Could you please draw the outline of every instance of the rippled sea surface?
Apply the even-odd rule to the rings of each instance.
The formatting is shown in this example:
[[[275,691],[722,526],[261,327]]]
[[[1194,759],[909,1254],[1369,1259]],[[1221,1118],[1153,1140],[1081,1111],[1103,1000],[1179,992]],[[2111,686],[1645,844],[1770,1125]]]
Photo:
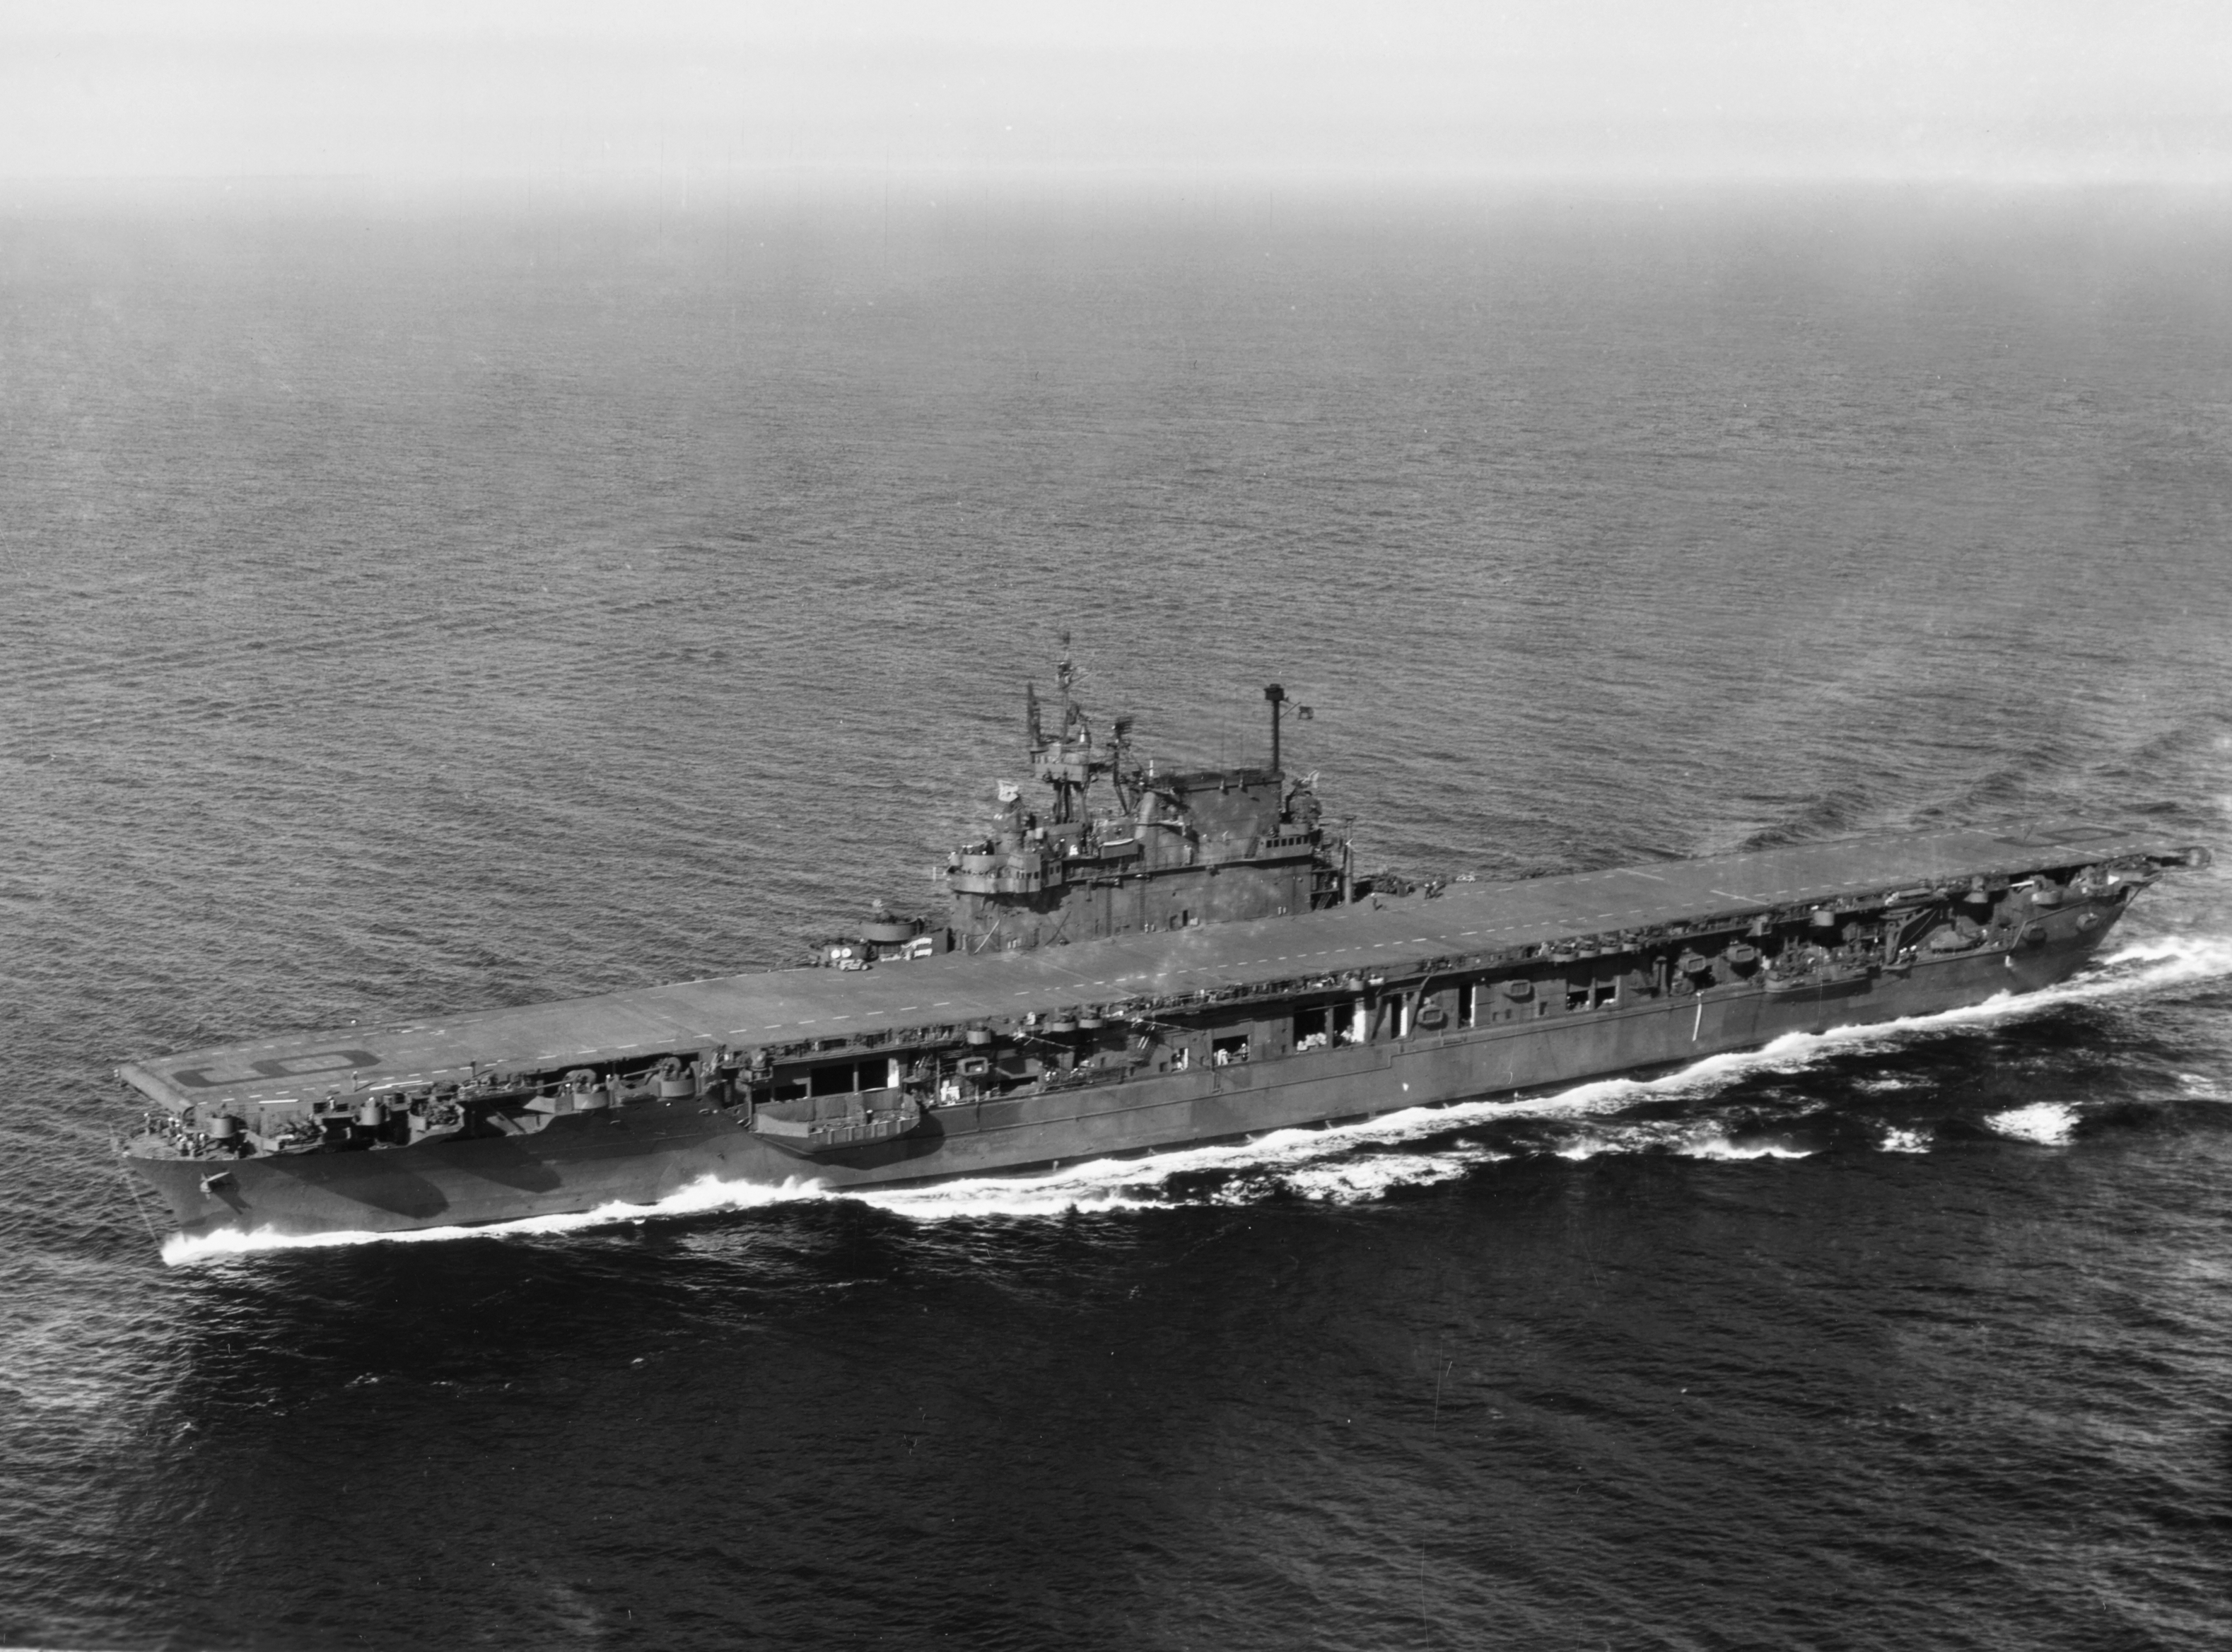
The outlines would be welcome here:
[[[114,1164],[120,1059],[234,1036],[573,994],[782,962],[875,897],[925,910],[933,866],[1017,764],[1021,691],[1071,631],[1088,696],[1174,762],[1254,755],[1267,681],[1315,709],[1289,745],[1375,865],[1513,875],[1900,826],[2062,815],[2232,839],[2232,219],[2218,204],[2098,198],[1542,200],[1038,199],[913,189],[894,200],[767,197],[627,212],[531,200],[458,209],[239,198],[10,205],[0,221],[0,1641],[75,1647],[2216,1648],[2232,1603],[2232,892],[2220,868],[2153,891],[2084,976],[2041,999],[1780,1046],[1675,1074],[1007,1184],[750,1201],[415,1242],[166,1253]]]

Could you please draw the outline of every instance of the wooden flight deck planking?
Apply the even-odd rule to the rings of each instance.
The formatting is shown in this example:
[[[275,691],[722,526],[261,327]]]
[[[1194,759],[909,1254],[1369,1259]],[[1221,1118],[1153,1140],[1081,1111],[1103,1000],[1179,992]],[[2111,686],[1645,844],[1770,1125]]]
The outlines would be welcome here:
[[[738,1048],[917,1027],[1012,1021],[1028,1012],[1368,971],[1396,977],[1414,973],[1430,960],[1476,959],[1556,941],[1680,923],[1739,925],[1762,911],[1984,878],[2178,851],[2163,838],[2060,821],[2014,836],[1963,830],[1911,832],[1498,884],[1453,884],[1437,899],[1409,895],[1318,911],[1009,952],[951,953],[859,971],[803,969],[743,974],[449,1018],[341,1028],[202,1050],[119,1068],[119,1075],[154,1098],[175,1105],[222,1098],[247,1101],[321,1094],[328,1088],[457,1080],[477,1069],[552,1071],[572,1062],[624,1061],[724,1046]],[[339,1056],[369,1054],[373,1063],[340,1062]],[[283,1069],[275,1076],[255,1072],[256,1063]]]

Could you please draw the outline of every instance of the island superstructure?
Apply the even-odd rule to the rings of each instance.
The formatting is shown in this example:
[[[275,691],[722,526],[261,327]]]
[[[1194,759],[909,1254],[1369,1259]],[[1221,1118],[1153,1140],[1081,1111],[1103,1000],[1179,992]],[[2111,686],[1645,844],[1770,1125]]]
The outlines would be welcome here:
[[[548,1003],[254,1040],[126,1064],[118,1075],[157,1105],[124,1151],[187,1233],[393,1231],[655,1202],[698,1182],[861,1187],[1010,1174],[1673,1066],[1799,1031],[1928,1014],[2063,981],[2095,950],[2138,893],[2170,869],[2208,864],[2203,845],[2078,821],[1913,831],[1496,884],[1357,877],[1349,845],[1326,833],[1314,780],[1287,773],[1278,743],[1283,691],[1267,690],[1274,735],[1268,765],[1165,774],[1137,754],[1127,718],[1098,734],[1063,664],[1057,721],[1028,692],[1024,746],[1041,794],[1003,786],[989,831],[949,858],[950,915],[937,923],[886,912],[816,949],[814,964]]]

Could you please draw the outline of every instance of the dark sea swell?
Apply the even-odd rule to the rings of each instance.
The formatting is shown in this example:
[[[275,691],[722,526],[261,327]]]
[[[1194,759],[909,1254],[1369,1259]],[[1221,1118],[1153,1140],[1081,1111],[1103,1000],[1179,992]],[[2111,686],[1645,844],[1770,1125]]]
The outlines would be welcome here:
[[[2222,841],[2232,811],[2232,297],[2221,282],[2232,223],[2210,204],[2113,198],[1021,204],[914,195],[882,211],[760,199],[657,217],[549,210],[14,208],[0,236],[0,1118],[12,1288],[0,1298],[0,1642],[110,1647],[970,1645],[2213,1647],[2232,1590],[2232,903],[2219,870],[2151,892],[2086,976],[2038,1001],[1785,1045],[1670,1075],[1012,1183],[840,1199],[701,1190],[685,1208],[409,1242],[164,1253],[109,1159],[120,1059],[224,1038],[769,965],[878,894],[909,908],[1015,759],[1020,689],[1072,631],[1090,696],[1174,762],[1255,752],[1265,681],[1315,708],[1291,736],[1372,859],[1434,874],[1567,869],[1911,824],[2077,815]]]

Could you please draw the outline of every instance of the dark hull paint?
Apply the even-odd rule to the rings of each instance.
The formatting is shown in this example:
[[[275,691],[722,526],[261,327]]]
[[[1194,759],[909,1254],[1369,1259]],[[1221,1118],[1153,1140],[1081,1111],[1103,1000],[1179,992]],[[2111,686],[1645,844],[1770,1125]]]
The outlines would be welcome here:
[[[809,1160],[761,1142],[734,1111],[712,1109],[693,1098],[555,1118],[540,1133],[387,1150],[216,1161],[129,1157],[127,1163],[156,1187],[189,1234],[230,1229],[292,1235],[480,1225],[620,1204],[649,1206],[704,1178],[771,1186],[811,1182],[836,1189],[1030,1172],[1061,1163],[1124,1156],[1684,1065],[1707,1055],[1758,1047],[1782,1035],[1931,1014],[2052,985],[2071,975],[2109,931],[2107,926],[2040,947],[1917,962],[1910,971],[1808,992],[1768,994],[1749,984],[1528,1021],[1292,1055],[1280,1059],[937,1108],[911,1136]]]

